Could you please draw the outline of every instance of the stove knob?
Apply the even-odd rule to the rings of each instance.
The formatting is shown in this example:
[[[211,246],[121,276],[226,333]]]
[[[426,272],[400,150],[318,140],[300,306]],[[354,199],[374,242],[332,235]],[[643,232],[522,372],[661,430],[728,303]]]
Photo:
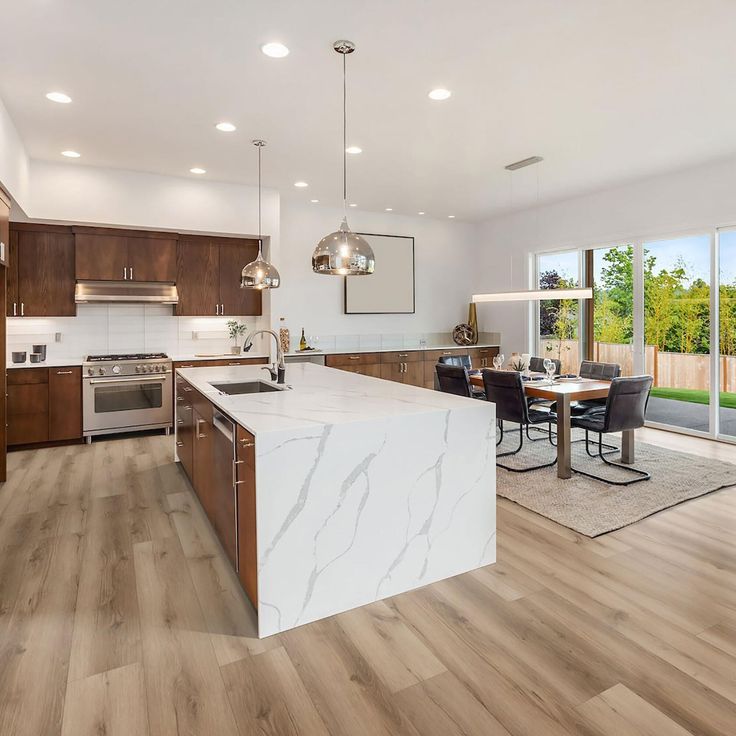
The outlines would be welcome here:
[[[147,372],[150,373],[153,371],[153,366],[150,364],[149,363],[146,367]]]
[[[98,370],[99,375],[105,375],[106,371],[107,370],[103,367],[100,367]]]
[[[112,368],[112,372],[117,375],[118,374],[120,374],[121,368],[120,370],[120,366],[116,365],[115,364]]]
[[[141,365],[137,365],[135,369],[136,373],[141,373],[142,371],[142,367]]]
[[[94,369],[90,367],[87,370],[88,375],[90,376],[94,375]]]

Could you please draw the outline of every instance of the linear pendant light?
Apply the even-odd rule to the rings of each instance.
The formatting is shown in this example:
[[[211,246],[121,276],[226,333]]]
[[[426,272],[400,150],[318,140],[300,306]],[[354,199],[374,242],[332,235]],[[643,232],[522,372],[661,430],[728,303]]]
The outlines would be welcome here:
[[[472,303],[522,301],[588,299],[592,298],[592,288],[588,287],[586,288],[550,289],[526,290],[511,292],[503,292],[480,294],[476,294],[472,296]]]
[[[258,151],[258,253],[256,258],[253,262],[249,263],[242,269],[240,287],[260,290],[278,288],[280,284],[280,276],[277,269],[263,258],[262,251],[261,199],[262,195],[261,172],[261,150],[267,143],[263,140],[255,138],[252,142]]]
[[[372,249],[366,240],[350,230],[347,220],[347,147],[346,80],[346,56],[355,51],[355,46],[351,41],[341,40],[333,43],[333,49],[343,56],[343,220],[338,230],[327,235],[320,240],[312,256],[312,268],[315,273],[344,276],[369,275],[374,272],[375,258]]]

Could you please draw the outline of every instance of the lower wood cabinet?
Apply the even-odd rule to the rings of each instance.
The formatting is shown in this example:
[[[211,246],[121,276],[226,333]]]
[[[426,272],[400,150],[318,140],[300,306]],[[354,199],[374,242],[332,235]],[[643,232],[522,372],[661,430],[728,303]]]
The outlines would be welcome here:
[[[175,383],[177,408],[176,439],[177,454],[203,509],[234,568],[246,593],[257,609],[257,589],[255,437],[234,422],[235,432],[232,437],[219,428],[230,422],[201,394],[184,379],[177,376]]]
[[[69,367],[10,369],[7,376],[7,416],[8,446],[82,439],[82,400],[81,367]]]

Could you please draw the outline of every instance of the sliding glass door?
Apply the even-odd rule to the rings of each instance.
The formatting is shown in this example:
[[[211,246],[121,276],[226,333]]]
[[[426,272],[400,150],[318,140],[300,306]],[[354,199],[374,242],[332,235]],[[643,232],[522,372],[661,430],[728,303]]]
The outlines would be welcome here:
[[[594,361],[621,364],[622,375],[629,376],[634,374],[633,346],[634,332],[634,248],[631,243],[619,246],[599,248],[592,250],[592,264],[594,297],[593,302],[592,349],[588,351]]]
[[[710,431],[711,358],[710,353],[711,327],[710,308],[711,290],[711,236],[704,234],[643,243],[645,372],[654,376],[654,387],[651,394],[647,416],[648,421],[706,433]]]
[[[580,304],[578,300],[541,300],[539,303],[537,353],[540,357],[557,359],[561,361],[563,372],[576,372],[581,358],[580,347]],[[540,254],[537,261],[538,287],[542,289],[555,289],[576,287],[580,285],[580,253],[576,250],[557,253]]]
[[[718,408],[719,436],[728,439],[736,439],[736,230],[720,230],[719,235],[719,267],[718,294],[720,355],[718,357],[718,371],[720,380]]]

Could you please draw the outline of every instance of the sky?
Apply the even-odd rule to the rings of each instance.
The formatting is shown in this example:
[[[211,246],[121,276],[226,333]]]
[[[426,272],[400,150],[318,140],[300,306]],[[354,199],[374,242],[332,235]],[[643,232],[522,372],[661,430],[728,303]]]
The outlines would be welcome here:
[[[655,272],[664,269],[670,270],[675,266],[680,256],[685,262],[691,275],[709,282],[710,262],[710,240],[708,235],[697,235],[645,243],[645,247],[650,255],[656,256]],[[555,270],[564,277],[577,279],[578,271],[578,251],[569,251],[562,253],[540,255],[539,271]],[[736,284],[736,230],[721,232],[720,240],[721,279],[724,283]],[[603,262],[600,256],[595,259],[595,281],[600,281]]]

